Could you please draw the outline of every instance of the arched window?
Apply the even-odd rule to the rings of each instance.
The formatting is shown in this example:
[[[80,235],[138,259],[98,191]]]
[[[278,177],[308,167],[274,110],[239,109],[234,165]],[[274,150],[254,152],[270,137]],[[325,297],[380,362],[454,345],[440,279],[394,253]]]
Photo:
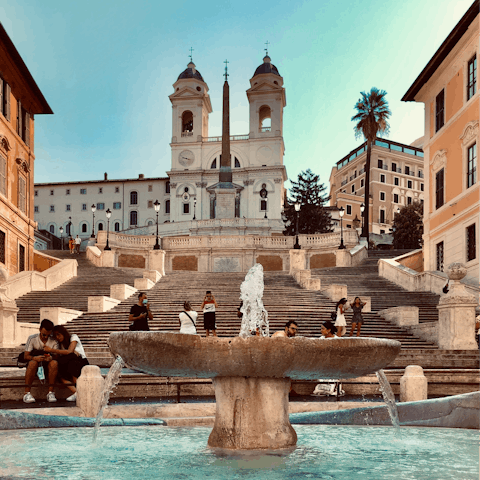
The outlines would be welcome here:
[[[182,115],[182,137],[188,136],[192,136],[193,134],[193,115],[191,111],[184,111]]]
[[[170,214],[170,200],[166,200],[165,203],[165,212],[166,214]]]
[[[101,221],[100,223],[99,221],[97,229],[99,231],[103,231],[104,229],[104,225]]]
[[[217,167],[217,159],[215,158],[212,163],[210,168],[212,169],[216,169]]]
[[[147,225],[147,226],[151,226],[155,223],[151,220],[148,220]]]
[[[54,225],[50,225],[49,229],[50,233],[54,234],[55,232],[55,227]]]
[[[83,223],[81,227],[81,229],[82,233],[86,233],[87,231],[87,224],[85,223]]]
[[[269,106],[264,105],[260,108],[259,113],[259,131],[262,132],[270,132],[271,130],[271,110]]]
[[[138,195],[137,191],[134,191],[130,192],[130,204],[133,205],[137,205],[138,203]]]
[[[236,156],[235,158],[234,167],[236,168],[240,168],[240,163],[238,159],[237,158]]]
[[[138,212],[136,211],[131,211],[130,214],[130,225],[132,226],[136,226],[138,221]]]
[[[119,222],[115,222],[114,227],[114,231],[116,232],[120,231],[120,224]]]

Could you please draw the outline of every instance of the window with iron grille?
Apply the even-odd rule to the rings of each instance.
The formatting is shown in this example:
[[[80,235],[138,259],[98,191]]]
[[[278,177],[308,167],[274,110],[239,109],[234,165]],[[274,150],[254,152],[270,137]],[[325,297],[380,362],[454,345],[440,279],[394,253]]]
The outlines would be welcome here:
[[[19,245],[19,258],[18,271],[20,272],[25,271],[25,248],[23,245]]]
[[[20,175],[18,177],[18,207],[22,212],[26,213],[26,181],[24,177]]]
[[[476,85],[477,81],[477,59],[475,54],[473,58],[468,62],[467,75],[467,101],[476,93],[477,87]]]
[[[0,193],[6,196],[6,165],[7,163],[6,158],[2,155],[0,155]]]
[[[472,224],[466,228],[466,258],[467,262],[476,259],[476,233],[475,229],[476,225]]]
[[[440,208],[444,203],[444,169],[442,169],[436,173],[435,191],[436,193],[436,209]]]
[[[477,146],[475,142],[473,145],[468,148],[467,155],[467,189],[476,183],[476,174],[477,152]]]
[[[443,127],[444,123],[444,90],[443,90],[437,95],[436,100],[436,106],[435,110],[436,114],[436,118],[435,123],[436,127],[435,131],[437,132],[438,131]]]
[[[443,241],[436,244],[436,270],[439,271],[443,271],[444,267],[444,243]]]
[[[0,262],[4,264],[5,264],[6,256],[5,254],[6,250],[6,233],[0,230]]]

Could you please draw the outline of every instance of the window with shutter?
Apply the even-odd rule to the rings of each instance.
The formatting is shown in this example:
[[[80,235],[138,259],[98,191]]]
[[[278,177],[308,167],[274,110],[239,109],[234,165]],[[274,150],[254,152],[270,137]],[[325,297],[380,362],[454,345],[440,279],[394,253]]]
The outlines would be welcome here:
[[[4,115],[8,121],[11,121],[11,108],[10,103],[11,93],[11,89],[9,84],[5,82],[4,95],[5,112]]]
[[[17,133],[21,138],[22,134],[22,117],[21,113],[22,111],[21,102],[19,99],[17,102],[17,126],[16,131]]]
[[[26,145],[30,147],[30,114],[26,111],[24,109],[24,118],[23,139]]]
[[[6,256],[6,233],[0,230],[0,262],[4,264],[5,264]]]
[[[19,175],[18,180],[18,207],[22,212],[26,213],[26,182],[25,178],[22,177],[24,176]]]
[[[436,173],[436,209],[440,208],[444,203],[444,169],[441,169],[440,171]]]
[[[4,195],[5,196],[7,195],[6,188],[6,158],[2,155],[0,155],[0,193]]]

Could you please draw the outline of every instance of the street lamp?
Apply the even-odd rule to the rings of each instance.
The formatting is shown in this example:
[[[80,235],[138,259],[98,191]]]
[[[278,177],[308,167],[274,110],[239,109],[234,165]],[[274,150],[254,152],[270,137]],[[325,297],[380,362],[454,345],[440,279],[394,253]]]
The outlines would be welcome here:
[[[62,226],[59,229],[61,236],[61,250],[63,250],[63,234],[64,230]]]
[[[365,205],[363,202],[360,207],[362,222],[362,232],[363,234],[364,220],[364,215]]]
[[[154,203],[154,208],[156,212],[156,242],[153,248],[156,250],[159,250],[160,248],[159,240],[158,235],[158,217],[161,203],[157,199]],[[195,210],[196,199],[194,202],[194,208]],[[194,214],[194,219],[195,217],[195,212]]]
[[[338,249],[344,249],[346,248],[343,241],[343,218],[345,211],[345,210],[342,205],[342,207],[339,210],[340,217],[341,223],[341,240],[340,245]]]
[[[196,204],[197,202],[195,198],[194,201],[194,213],[193,220],[196,220]]]
[[[95,238],[94,225],[95,217],[96,205],[94,204],[92,204],[91,208],[93,215],[92,227],[92,231],[91,238]]]
[[[105,250],[111,250],[111,248],[109,246],[109,220],[111,216],[112,212],[111,213],[110,209],[107,209],[105,213],[106,213],[107,219],[107,238],[106,245],[104,249]]]
[[[302,205],[298,202],[295,203],[296,219],[296,242],[294,246],[294,249],[301,249],[301,247],[299,243],[298,234],[298,227],[299,213],[301,206]]]
[[[398,207],[396,212],[398,213],[396,214],[399,214],[401,210],[400,211],[400,207]]]

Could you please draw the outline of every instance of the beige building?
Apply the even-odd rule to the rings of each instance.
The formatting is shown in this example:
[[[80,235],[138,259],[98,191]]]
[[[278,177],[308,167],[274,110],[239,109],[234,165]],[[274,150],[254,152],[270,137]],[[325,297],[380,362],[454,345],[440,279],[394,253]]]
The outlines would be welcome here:
[[[35,228],[33,195],[34,187],[34,115],[53,113],[33,78],[2,25],[0,23],[0,263],[11,276],[22,271],[34,269],[33,254],[35,240],[34,233]]]
[[[377,138],[372,148],[371,165],[370,206],[370,232],[378,234],[389,233],[397,209],[416,201],[423,202],[424,198],[424,164],[423,151],[420,147],[423,139],[419,139],[411,145],[406,145],[385,139]],[[340,160],[332,169],[330,177],[330,204],[346,210],[343,219],[343,228],[352,228],[361,227],[361,206],[364,202],[364,193],[366,150],[366,142]]]
[[[425,182],[428,193],[425,198],[424,227],[424,270],[444,271],[444,267],[454,262],[465,263],[469,276],[477,282],[479,278],[479,205],[480,183],[478,178],[479,102],[477,65],[479,50],[479,1],[476,0],[442,44],[401,100],[418,102],[425,104]]]

